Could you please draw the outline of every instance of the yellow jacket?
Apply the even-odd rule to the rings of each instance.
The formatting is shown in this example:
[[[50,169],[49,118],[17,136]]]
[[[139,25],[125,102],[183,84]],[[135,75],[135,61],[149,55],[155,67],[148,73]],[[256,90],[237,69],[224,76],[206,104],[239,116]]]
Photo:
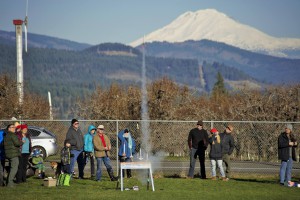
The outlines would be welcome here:
[[[104,147],[100,138],[99,134],[95,134],[93,138],[94,149],[95,153],[95,157],[104,157],[108,156],[108,157],[110,156],[110,152],[111,146],[110,140],[107,135],[103,134],[104,135],[104,139],[107,147],[109,148],[107,149],[110,149],[105,151]]]

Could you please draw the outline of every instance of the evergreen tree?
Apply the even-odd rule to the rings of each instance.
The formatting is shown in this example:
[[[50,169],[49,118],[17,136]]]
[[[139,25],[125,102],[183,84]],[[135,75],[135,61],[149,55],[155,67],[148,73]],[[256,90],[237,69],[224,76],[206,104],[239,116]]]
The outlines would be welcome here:
[[[217,76],[217,80],[215,84],[214,85],[212,92],[212,97],[216,99],[218,99],[223,96],[226,95],[227,95],[227,89],[225,87],[224,80],[220,72],[218,70]]]

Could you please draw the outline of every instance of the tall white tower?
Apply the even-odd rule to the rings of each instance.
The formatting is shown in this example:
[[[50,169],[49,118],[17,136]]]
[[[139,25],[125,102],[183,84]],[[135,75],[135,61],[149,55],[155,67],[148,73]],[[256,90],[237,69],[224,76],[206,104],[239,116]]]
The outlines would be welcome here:
[[[19,104],[22,105],[24,96],[23,85],[23,79],[24,81],[23,74],[23,69],[22,48],[22,27],[23,21],[19,19],[15,20],[13,20],[13,24],[15,25],[16,39],[16,49],[17,67],[17,84],[19,99]]]

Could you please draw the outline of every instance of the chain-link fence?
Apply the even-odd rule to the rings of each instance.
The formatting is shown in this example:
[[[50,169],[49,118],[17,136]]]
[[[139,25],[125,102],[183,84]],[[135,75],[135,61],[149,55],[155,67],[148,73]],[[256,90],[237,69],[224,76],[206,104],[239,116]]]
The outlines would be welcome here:
[[[209,131],[213,126],[221,132],[225,130],[225,125],[229,123],[233,125],[234,129],[232,134],[235,140],[235,149],[232,156],[232,168],[233,174],[237,173],[260,174],[278,174],[279,168],[277,141],[279,134],[285,130],[285,126],[288,122],[269,122],[247,121],[204,121],[204,128]],[[149,121],[149,140],[147,145],[151,146],[151,152],[149,152],[149,156],[156,173],[166,176],[173,175],[186,176],[189,166],[189,149],[187,143],[188,134],[191,129],[196,127],[196,121],[156,121]],[[111,158],[114,164],[114,168],[118,168],[118,149],[119,143],[117,133],[125,128],[129,129],[136,143],[136,153],[134,159],[137,160],[142,156],[140,152],[145,152],[145,148],[142,144],[144,133],[141,129],[141,125],[142,121],[138,120],[80,120],[80,128],[84,134],[86,133],[89,125],[97,126],[101,124],[105,126],[105,132],[111,140],[112,146]],[[70,122],[69,120],[25,120],[28,125],[43,127],[56,135],[59,150],[62,148]],[[293,126],[293,132],[298,142],[300,138],[300,122],[292,122]],[[299,152],[299,147],[296,152],[298,161],[294,163],[294,173],[300,175]],[[206,152],[206,163],[207,173],[209,174],[210,168],[209,157],[208,159],[209,147]],[[0,122],[1,128],[11,122],[2,120]],[[197,164],[196,170],[199,171],[199,164]]]

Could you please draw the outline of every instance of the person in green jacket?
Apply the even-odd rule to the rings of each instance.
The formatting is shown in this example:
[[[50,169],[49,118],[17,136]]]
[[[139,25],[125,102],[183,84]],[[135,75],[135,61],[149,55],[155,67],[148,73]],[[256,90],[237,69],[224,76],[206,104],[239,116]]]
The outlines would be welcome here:
[[[45,172],[44,174],[45,169],[45,165],[43,163],[43,158],[40,152],[40,150],[36,149],[35,149],[32,156],[33,156],[32,158],[32,162],[34,165],[38,170],[38,178],[42,178],[42,180],[45,176]]]
[[[14,185],[13,180],[16,175],[18,168],[19,162],[20,150],[19,150],[22,143],[18,138],[15,133],[16,126],[15,128],[14,124],[9,124],[6,129],[6,133],[4,137],[4,143],[5,157],[8,159],[10,168],[8,176],[6,181],[7,183],[6,185],[9,187],[14,187]]]

